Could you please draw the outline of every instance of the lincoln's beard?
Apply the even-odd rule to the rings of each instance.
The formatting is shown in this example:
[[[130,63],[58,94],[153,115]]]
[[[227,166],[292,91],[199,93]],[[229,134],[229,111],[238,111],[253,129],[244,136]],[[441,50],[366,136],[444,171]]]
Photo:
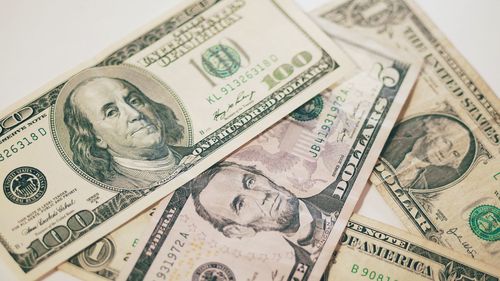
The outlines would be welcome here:
[[[300,225],[299,216],[299,201],[297,197],[293,196],[287,200],[287,207],[280,215],[277,221],[280,227],[279,231],[284,232],[293,232],[297,231]]]
[[[286,206],[281,212],[276,220],[277,226],[271,227],[259,225],[255,225],[254,228],[263,231],[272,231],[289,232],[293,232],[297,231],[300,225],[299,214],[299,199],[292,193],[288,190],[283,187],[276,184],[273,181],[269,180],[271,186],[281,194],[281,196],[286,195]]]

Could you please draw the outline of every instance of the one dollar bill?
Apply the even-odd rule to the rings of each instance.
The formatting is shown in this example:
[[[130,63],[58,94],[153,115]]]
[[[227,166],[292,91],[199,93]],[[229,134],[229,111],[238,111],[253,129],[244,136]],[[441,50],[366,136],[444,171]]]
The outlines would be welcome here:
[[[340,1],[332,2],[314,12],[326,32],[339,33],[360,33],[377,41],[396,46],[424,60],[424,68],[409,102],[391,135],[374,170],[371,179],[386,200],[398,214],[404,224],[426,238],[487,263],[497,265],[500,258],[500,100],[458,52],[412,1],[402,0],[380,1],[364,0]]]
[[[262,134],[175,192],[171,201],[153,224],[119,275],[119,280],[319,280],[323,273],[389,132],[419,72],[419,63],[411,64],[342,43],[343,47],[362,68],[362,72],[339,86],[330,88],[308,102]]]
[[[17,103],[0,116],[0,176],[3,186],[0,208],[10,210],[0,215],[1,258],[21,279],[37,278],[145,209],[224,157],[321,91],[345,76],[352,68],[349,60],[291,1],[279,0],[187,1],[179,8],[144,28],[75,70],[64,75],[31,97]]]
[[[499,280],[500,276],[499,270],[488,265],[435,244],[429,241],[376,221],[354,214],[349,221],[345,232],[340,240],[339,246],[330,266],[323,279],[324,281],[347,280],[360,280],[397,281],[410,280],[414,281],[427,280],[443,281],[462,280],[490,281]]]

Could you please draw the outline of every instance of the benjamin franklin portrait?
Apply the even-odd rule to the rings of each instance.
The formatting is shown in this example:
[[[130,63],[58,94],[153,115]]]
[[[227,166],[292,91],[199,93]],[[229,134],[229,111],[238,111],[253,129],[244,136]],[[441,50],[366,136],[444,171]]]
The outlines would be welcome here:
[[[443,114],[429,114],[414,117],[400,123],[394,128],[382,153],[382,157],[391,164],[395,171],[399,182],[404,188],[416,190],[423,190],[439,188],[447,185],[458,179],[468,170],[474,159],[476,151],[476,144],[475,139],[470,130],[458,119],[452,116]]]
[[[110,76],[95,70],[94,75],[87,75],[79,78],[68,91],[63,104],[61,103],[63,119],[67,132],[67,146],[71,151],[73,163],[93,179],[111,186],[129,188],[146,188],[170,175],[178,166],[181,159],[190,152],[189,148],[177,145],[183,141],[186,126],[179,121],[179,114],[172,109],[176,104],[171,105],[158,102],[152,99],[149,95],[158,96],[158,90],[153,87],[144,86],[140,88],[124,77]]]

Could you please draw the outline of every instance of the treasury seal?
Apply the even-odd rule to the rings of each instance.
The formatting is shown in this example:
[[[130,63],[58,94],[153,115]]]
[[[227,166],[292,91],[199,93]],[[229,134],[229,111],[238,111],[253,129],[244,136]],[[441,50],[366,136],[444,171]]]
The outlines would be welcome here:
[[[291,117],[298,121],[309,121],[314,119],[318,117],[320,114],[323,108],[323,100],[320,94],[311,99],[300,107],[298,108],[290,114]]]
[[[230,47],[225,45],[220,44],[210,47],[202,56],[202,64],[205,71],[211,75],[222,79],[228,77],[232,75],[238,71],[241,65],[241,60],[240,56],[237,51]]]
[[[198,267],[193,274],[192,281],[203,281],[207,280],[228,281],[234,281],[236,280],[233,272],[225,265],[220,263],[214,262],[209,262],[211,263],[206,263]]]
[[[45,175],[39,170],[35,168],[26,166],[24,167],[20,167],[15,169],[8,174],[4,180],[3,189],[5,196],[12,202],[19,205],[27,205],[35,202],[42,198],[47,188],[47,181]]]
[[[482,205],[475,208],[471,213],[469,219],[469,223],[472,230],[477,236],[483,240],[490,241],[496,241],[500,240],[500,208],[490,205]]]

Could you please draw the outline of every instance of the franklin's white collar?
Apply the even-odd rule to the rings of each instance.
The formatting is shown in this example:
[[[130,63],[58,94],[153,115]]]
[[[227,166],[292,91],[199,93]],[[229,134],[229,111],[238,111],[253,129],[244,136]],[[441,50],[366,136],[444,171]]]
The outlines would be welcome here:
[[[156,160],[136,160],[118,157],[113,157],[114,161],[118,164],[124,167],[137,170],[150,171],[162,171],[169,170],[173,169],[176,165],[176,160],[171,150],[168,148],[168,154],[166,157]]]

